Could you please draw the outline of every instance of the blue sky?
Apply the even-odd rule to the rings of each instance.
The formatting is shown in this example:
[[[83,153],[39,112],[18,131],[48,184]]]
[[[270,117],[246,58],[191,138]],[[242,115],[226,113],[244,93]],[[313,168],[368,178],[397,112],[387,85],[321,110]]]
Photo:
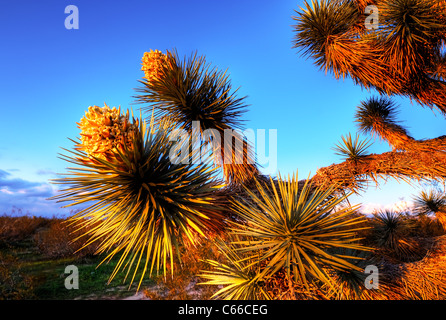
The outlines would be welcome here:
[[[0,98],[1,117],[0,136],[0,214],[20,211],[38,215],[69,214],[57,204],[44,199],[56,193],[56,187],[47,182],[59,173],[64,173],[68,164],[57,157],[61,147],[70,148],[72,143],[66,138],[76,138],[80,132],[76,124],[90,105],[133,107],[135,88],[139,86],[137,80],[142,78],[141,59],[145,51],[152,49],[166,50],[176,48],[181,56],[197,52],[218,68],[228,69],[234,87],[240,87],[239,96],[248,96],[249,111],[243,115],[248,129],[277,129],[278,147],[278,169],[282,175],[298,171],[302,179],[320,168],[342,160],[331,149],[343,134],[356,132],[353,116],[358,103],[372,94],[354,85],[350,79],[338,80],[315,67],[311,61],[292,48],[292,17],[304,1],[277,0],[209,1],[200,0],[172,1],[133,0],[129,1],[23,1],[17,0],[4,3],[0,12]],[[396,99],[401,105],[400,117],[415,139],[431,138],[444,134],[444,118],[405,99]],[[392,204],[404,196],[407,201],[418,189],[395,183],[387,183],[379,192],[372,188],[362,197],[355,197],[354,201],[366,204]],[[79,30],[69,30],[64,27],[65,9],[69,5],[76,5],[79,10]],[[386,144],[376,141],[369,151],[377,153],[389,150]]]

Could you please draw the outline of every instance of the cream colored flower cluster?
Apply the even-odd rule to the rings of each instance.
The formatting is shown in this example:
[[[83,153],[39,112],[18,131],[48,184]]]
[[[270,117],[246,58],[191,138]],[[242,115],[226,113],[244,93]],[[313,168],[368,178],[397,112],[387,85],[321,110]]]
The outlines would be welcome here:
[[[142,61],[142,66],[141,70],[145,72],[145,78],[150,82],[160,77],[162,74],[163,65],[167,64],[168,59],[167,55],[163,54],[160,50],[150,50],[150,52],[145,52]]]
[[[90,106],[78,125],[81,130],[81,144],[78,146],[89,154],[102,159],[110,160],[116,150],[124,150],[124,144],[128,150],[132,148],[133,134],[137,128],[137,124],[130,124],[128,112],[125,116],[121,114],[120,109],[111,108],[106,105],[102,108],[97,106]]]

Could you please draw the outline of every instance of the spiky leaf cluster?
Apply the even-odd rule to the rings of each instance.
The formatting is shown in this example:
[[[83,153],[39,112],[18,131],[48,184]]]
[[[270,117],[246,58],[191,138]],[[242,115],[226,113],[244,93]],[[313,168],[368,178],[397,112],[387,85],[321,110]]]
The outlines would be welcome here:
[[[380,97],[371,97],[361,102],[357,109],[355,116],[355,120],[358,124],[360,131],[364,133],[370,133],[375,136],[377,136],[386,141],[395,149],[400,149],[404,150],[409,148],[414,145],[414,139],[409,136],[405,128],[400,125],[396,119],[397,113],[397,106],[390,98],[382,96]]]
[[[446,231],[446,195],[442,192],[433,189],[427,190],[429,191],[424,190],[420,192],[420,194],[414,197],[414,202],[415,212],[419,215],[428,215],[434,213],[440,223]]]
[[[361,229],[362,217],[352,216],[354,208],[348,207],[335,211],[336,207],[348,196],[338,197],[334,195],[335,187],[331,186],[326,189],[313,189],[309,183],[300,187],[295,175],[287,180],[278,177],[277,185],[271,180],[269,184],[257,181],[255,190],[246,190],[251,198],[234,203],[235,209],[244,222],[234,222],[231,233],[238,238],[232,242],[240,260],[232,262],[232,268],[228,266],[219,266],[219,272],[203,274],[207,279],[211,279],[213,284],[226,282],[227,287],[219,293],[235,294],[244,290],[253,291],[253,284],[268,283],[282,272],[286,274],[291,292],[295,285],[308,290],[316,284],[324,284],[331,288],[333,284],[328,270],[361,270],[357,266],[347,261],[347,258],[356,259],[347,255],[339,255],[331,251],[334,248],[345,248],[361,250],[367,250],[358,243],[355,232]],[[248,280],[242,283],[237,273],[251,274]]]
[[[396,126],[398,125],[396,121],[397,107],[395,103],[390,99],[386,97],[376,97],[374,96],[362,101],[358,107],[355,115],[355,119],[360,129],[364,133],[374,133],[380,135],[380,130],[377,130],[377,125],[381,122],[385,123],[387,127]]]
[[[314,59],[316,64],[327,71],[332,71],[336,78],[349,76],[358,84],[366,88],[373,88],[382,94],[396,94],[411,98],[423,105],[437,109],[446,115],[446,84],[441,76],[444,68],[444,45],[446,38],[446,3],[442,0],[383,0],[372,3],[378,9],[379,25],[377,29],[368,29],[364,27],[366,17],[364,13],[365,4],[363,0],[340,1],[312,0],[311,5],[305,2],[306,8],[295,17],[295,46]]]
[[[192,129],[192,121],[199,121],[201,131],[208,129],[215,129],[222,132],[226,129],[241,128],[242,122],[240,116],[246,111],[245,98],[236,98],[236,92],[232,90],[232,85],[225,72],[217,69],[206,62],[205,57],[195,54],[188,58],[181,59],[176,52],[167,52],[167,62],[163,65],[159,76],[151,81],[141,80],[142,87],[136,89],[140,94],[136,97],[140,103],[150,104],[142,109],[152,112],[152,107],[156,118],[160,119],[167,116],[171,117],[180,127],[189,131]]]
[[[405,218],[402,213],[390,210],[383,210],[375,213],[372,222],[372,234],[373,240],[376,246],[393,254],[400,259],[409,259],[412,257],[417,255],[417,246],[409,237],[410,230],[413,226],[410,220]]]
[[[418,214],[428,215],[426,214],[435,213],[446,209],[446,198],[445,194],[439,191],[431,189],[427,191],[425,190],[421,191],[419,195],[414,197],[414,206]]]
[[[124,144],[122,149],[108,150],[113,156],[111,161],[87,153],[83,150],[67,151],[72,155],[62,155],[63,159],[76,165],[63,178],[57,179],[53,182],[67,186],[55,199],[71,202],[66,206],[82,205],[86,207],[70,219],[79,226],[91,226],[86,244],[97,241],[99,245],[98,253],[107,253],[106,261],[120,254],[118,264],[110,279],[125,266],[128,275],[133,267],[132,283],[141,264],[143,272],[141,282],[146,270],[154,271],[165,270],[167,263],[172,263],[179,246],[183,243],[195,243],[198,236],[205,237],[208,230],[216,230],[223,227],[223,219],[218,195],[216,191],[220,186],[214,172],[205,162],[197,165],[187,164],[175,165],[170,159],[171,144],[168,135],[174,125],[166,121],[156,124],[152,121],[148,127],[141,118],[132,123],[139,123],[135,130],[130,144]]]
[[[335,148],[336,154],[344,157],[350,160],[354,161],[358,161],[363,156],[367,155],[367,150],[371,144],[369,140],[360,140],[359,134],[356,134],[355,138],[353,139],[350,133],[345,137],[341,135],[342,143],[337,144]]]
[[[425,76],[423,71],[432,69],[433,58],[440,53],[442,33],[445,27],[444,23],[445,9],[444,5],[441,1],[421,0],[395,0],[393,1],[382,1],[381,8],[381,15],[380,19],[383,24],[382,32],[386,34],[384,45],[386,52],[385,57],[387,62],[395,65],[396,69],[402,70],[405,75],[413,77]]]
[[[171,118],[179,128],[187,131],[190,135],[194,134],[194,125],[198,125],[198,133],[203,144],[212,143],[214,151],[214,159],[224,159],[225,147],[224,138],[225,130],[242,129],[242,121],[241,116],[246,110],[245,98],[238,98],[226,73],[214,67],[207,63],[205,57],[195,54],[186,59],[181,60],[176,52],[167,52],[165,57],[161,59],[162,63],[157,60],[149,65],[155,64],[157,68],[156,76],[151,76],[139,82],[144,86],[138,89],[137,101],[148,105],[142,109],[153,112],[156,119]],[[251,179],[258,171],[250,143],[238,135],[234,136],[247,146],[242,148],[244,161],[233,163],[226,163],[223,168],[223,172],[228,182],[241,183]],[[205,130],[215,131],[213,135],[206,136]],[[225,163],[215,160],[220,165]],[[231,148],[231,153],[235,152]]]
[[[296,32],[294,46],[296,48],[302,48],[304,54],[309,55],[313,57],[316,65],[326,70],[334,68],[333,64],[337,62],[331,59],[326,53],[333,41],[336,35],[342,35],[348,32],[349,28],[358,23],[358,11],[356,7],[349,2],[344,2],[340,5],[332,1],[312,1],[310,6],[308,2],[305,2],[305,8],[301,8],[302,12],[295,11],[300,17],[294,18],[300,22],[294,27]]]
[[[201,277],[209,281],[201,283],[207,285],[224,286],[214,294],[213,298],[229,300],[245,300],[272,299],[266,290],[265,282],[262,278],[258,276],[258,267],[255,263],[259,260],[247,259],[237,250],[241,247],[234,243],[226,243],[221,240],[217,240],[216,244],[219,250],[227,260],[224,264],[210,259],[206,261],[212,269],[202,272]],[[236,235],[232,240],[239,239]]]

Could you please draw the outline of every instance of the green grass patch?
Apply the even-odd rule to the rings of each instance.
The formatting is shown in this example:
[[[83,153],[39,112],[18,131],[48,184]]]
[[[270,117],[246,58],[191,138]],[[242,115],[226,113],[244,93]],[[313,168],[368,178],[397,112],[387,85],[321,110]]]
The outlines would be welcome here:
[[[84,299],[100,299],[123,298],[135,294],[138,283],[142,274],[142,269],[135,275],[135,283],[129,287],[133,272],[125,280],[125,271],[120,271],[108,285],[109,278],[117,264],[117,259],[102,264],[98,267],[104,257],[90,255],[81,257],[74,255],[66,257],[51,258],[40,251],[31,233],[28,237],[12,241],[7,241],[0,239],[0,299],[26,299],[49,300]],[[65,280],[71,273],[65,273],[65,268],[70,265],[78,267],[78,289],[66,289]],[[148,286],[155,284],[155,280],[149,278],[147,272],[141,286],[141,290]],[[142,265],[146,261],[141,261]]]
[[[63,259],[51,261],[40,261],[27,265],[24,269],[29,274],[36,276],[41,277],[41,281],[35,290],[36,296],[40,299],[101,299],[113,297],[125,297],[135,294],[136,290],[136,284],[132,285],[129,289],[130,279],[124,282],[125,272],[119,272],[109,285],[108,280],[116,265],[115,261],[98,266],[102,259],[98,257],[77,261],[74,259]],[[65,272],[65,268],[69,265],[75,265],[78,269],[78,289],[67,289],[65,286],[65,280],[70,274]],[[147,285],[151,285],[155,282],[151,279],[145,279],[142,284],[142,288]],[[135,277],[139,280],[140,274]]]

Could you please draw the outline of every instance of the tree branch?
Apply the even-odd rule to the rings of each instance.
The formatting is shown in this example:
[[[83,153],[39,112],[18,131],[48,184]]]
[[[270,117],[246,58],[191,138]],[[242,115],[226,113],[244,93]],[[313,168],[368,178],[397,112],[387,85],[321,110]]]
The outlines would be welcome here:
[[[368,186],[369,181],[374,181],[378,186],[378,178],[386,179],[390,177],[410,183],[412,179],[421,180],[439,180],[446,179],[446,153],[439,151],[435,152],[417,151],[392,151],[380,154],[373,154],[361,157],[358,161],[347,160],[341,163],[332,165],[319,169],[311,179],[314,186],[323,186],[332,183],[338,183],[344,189],[349,189],[356,192]]]

